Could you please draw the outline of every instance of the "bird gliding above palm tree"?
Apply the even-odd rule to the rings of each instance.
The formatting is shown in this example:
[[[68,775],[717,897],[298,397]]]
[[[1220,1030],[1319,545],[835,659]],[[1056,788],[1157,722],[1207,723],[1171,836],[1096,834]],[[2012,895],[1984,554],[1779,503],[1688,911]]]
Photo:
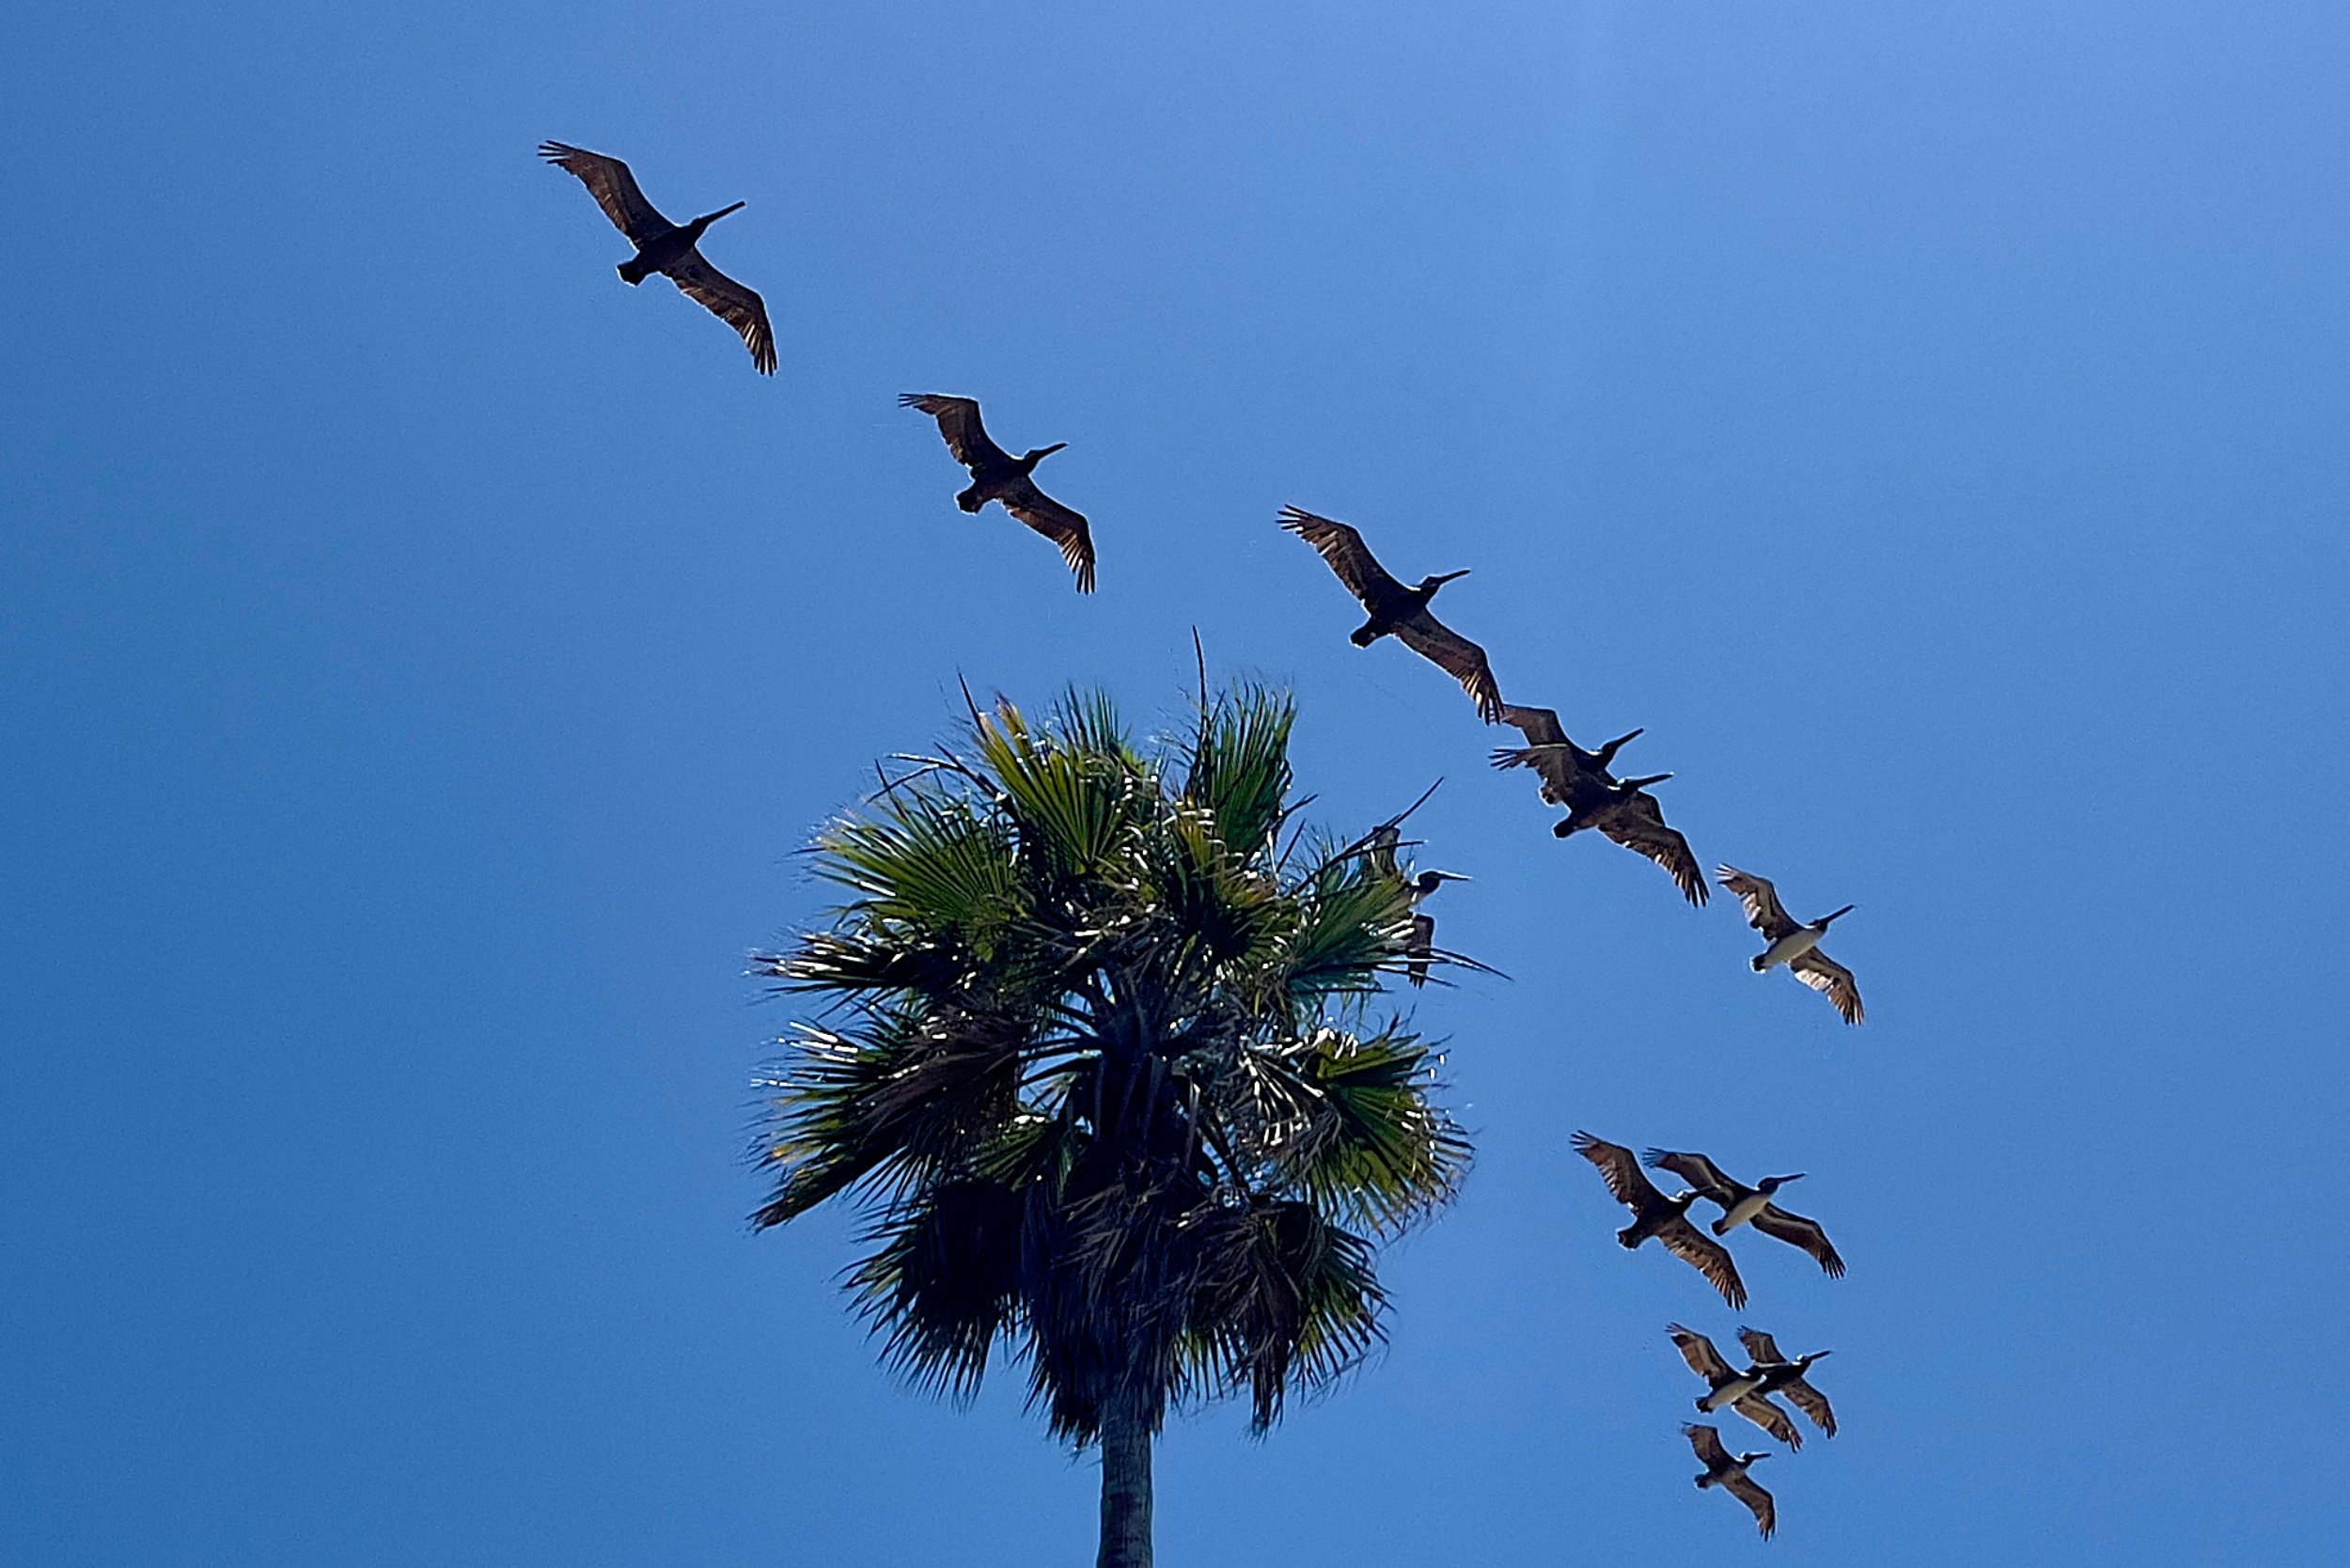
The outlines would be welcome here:
[[[1087,517],[1045,494],[1033,481],[1033,470],[1042,459],[1064,448],[1067,443],[1056,443],[1015,457],[995,443],[983,427],[978,400],[950,395],[904,393],[899,403],[934,417],[952,456],[971,472],[973,482],[954,497],[961,510],[976,514],[991,500],[999,502],[1015,519],[1055,542],[1076,577],[1077,592],[1094,591],[1096,559]]]
[[[1426,576],[1409,588],[1386,571],[1353,526],[1290,506],[1280,510],[1280,525],[1312,545],[1346,588],[1363,604],[1369,619],[1349,636],[1354,645],[1366,648],[1388,634],[1455,678],[1473,699],[1480,718],[1489,723],[1499,721],[1503,702],[1485,651],[1435,619],[1428,606],[1444,584],[1468,574],[1468,569]]]
[[[1149,1568],[1152,1440],[1171,1404],[1244,1393],[1260,1432],[1277,1420],[1289,1392],[1325,1384],[1381,1341],[1386,1297],[1374,1269],[1378,1245],[1449,1201],[1470,1150],[1437,1100],[1430,1047],[1369,1011],[1384,980],[1412,964],[1412,887],[1330,841],[1281,842],[1292,803],[1287,698],[1246,686],[1202,703],[1191,735],[1157,752],[1136,749],[1104,698],[1073,696],[1041,725],[1007,703],[973,720],[961,745],[919,759],[818,836],[814,868],[847,895],[827,924],[760,965],[786,991],[847,1005],[798,1028],[776,1076],[766,1161],[776,1185],[754,1223],[778,1226],[838,1196],[863,1210],[866,1247],[848,1278],[891,1364],[918,1385],[960,1394],[976,1390],[999,1349],[1012,1353],[1053,1435],[1103,1453],[1101,1568]]]

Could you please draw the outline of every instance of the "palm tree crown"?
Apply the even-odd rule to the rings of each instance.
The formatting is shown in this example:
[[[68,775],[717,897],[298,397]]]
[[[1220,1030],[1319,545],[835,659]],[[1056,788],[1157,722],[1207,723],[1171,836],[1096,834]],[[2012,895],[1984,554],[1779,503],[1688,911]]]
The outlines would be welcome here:
[[[1246,1391],[1259,1432],[1277,1419],[1288,1391],[1326,1382],[1379,1342],[1385,1298],[1373,1269],[1375,1244],[1441,1206],[1465,1170],[1468,1142],[1435,1100],[1432,1049],[1395,1022],[1371,1023],[1370,998],[1406,964],[1413,902],[1405,880],[1363,849],[1290,830],[1289,699],[1247,685],[1203,703],[1188,734],[1152,752],[1135,747],[1105,697],[1072,695],[1040,726],[1008,703],[972,720],[963,750],[919,759],[858,810],[826,826],[812,848],[820,874],[850,890],[830,924],[760,964],[786,989],[837,999],[824,1022],[800,1025],[776,1077],[773,1133],[762,1152],[777,1184],[754,1223],[772,1227],[848,1193],[870,1219],[851,1284],[896,1365],[922,1385],[967,1396],[1000,1347],[1026,1363],[1031,1396],[1058,1435],[1104,1449],[1103,1564],[1149,1562],[1149,1442],[1172,1403]]]

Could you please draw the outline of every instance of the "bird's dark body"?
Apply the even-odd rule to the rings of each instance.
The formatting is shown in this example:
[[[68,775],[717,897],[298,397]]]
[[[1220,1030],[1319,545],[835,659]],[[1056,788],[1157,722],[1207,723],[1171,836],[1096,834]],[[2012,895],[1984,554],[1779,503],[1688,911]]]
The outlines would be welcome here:
[[[975,471],[973,483],[955,496],[957,506],[967,513],[978,513],[989,501],[1004,501],[1034,469],[1042,454],[1032,453],[1001,465],[991,465]]]
[[[1685,1214],[1696,1195],[1690,1192],[1677,1198],[1665,1198],[1659,1205],[1647,1208],[1638,1214],[1632,1223],[1617,1231],[1618,1242],[1627,1249],[1635,1249],[1654,1237],[1668,1224]]]
[[[1370,618],[1350,635],[1351,642],[1357,647],[1369,647],[1382,636],[1392,634],[1399,625],[1428,606],[1435,592],[1434,586],[1404,589],[1400,593],[1386,597],[1371,611]]]

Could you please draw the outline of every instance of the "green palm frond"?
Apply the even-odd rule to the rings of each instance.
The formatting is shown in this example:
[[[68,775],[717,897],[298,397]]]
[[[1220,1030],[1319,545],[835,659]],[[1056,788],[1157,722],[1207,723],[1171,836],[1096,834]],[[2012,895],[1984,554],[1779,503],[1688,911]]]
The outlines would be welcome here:
[[[801,1027],[777,1074],[765,1160],[776,1185],[754,1223],[777,1225],[838,1196],[865,1211],[865,1249],[849,1278],[890,1364],[922,1386],[967,1396],[1003,1347],[1026,1363],[1032,1396],[1058,1435],[1089,1441],[1109,1403],[1156,1416],[1176,1400],[1246,1392],[1259,1429],[1277,1419],[1287,1392],[1325,1384],[1378,1343],[1383,1310],[1373,1243],[1430,1215],[1459,1188],[1470,1152],[1441,1106],[1429,1047],[1397,1027],[1364,1031],[1363,1008],[1402,961],[1412,908],[1402,878],[1314,836],[1299,870],[1277,856],[1276,838],[1295,809],[1287,745],[1295,713],[1286,695],[1245,684],[1213,699],[1165,758],[1137,752],[1105,696],[1072,692],[1037,726],[1008,702],[972,720],[965,755],[935,757],[819,834],[815,869],[849,894],[830,922],[760,965],[785,989],[838,1003],[835,1027]]]

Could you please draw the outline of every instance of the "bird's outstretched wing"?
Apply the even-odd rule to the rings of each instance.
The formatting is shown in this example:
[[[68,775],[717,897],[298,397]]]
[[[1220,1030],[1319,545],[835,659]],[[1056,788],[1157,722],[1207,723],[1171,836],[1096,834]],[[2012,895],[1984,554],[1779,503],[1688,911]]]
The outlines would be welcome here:
[[[1732,1408],[1740,1415],[1794,1451],[1802,1447],[1801,1436],[1791,1416],[1783,1409],[1760,1393],[1749,1393],[1733,1402]]]
[[[1603,1140],[1580,1130],[1572,1136],[1571,1143],[1575,1152],[1596,1166],[1612,1197],[1637,1211],[1662,1201],[1662,1195],[1640,1170],[1638,1160],[1630,1149]]]
[[[1738,1331],[1739,1340],[1750,1357],[1757,1363],[1785,1362],[1788,1358],[1780,1355],[1772,1335],[1742,1325]]]
[[[1316,549],[1341,582],[1369,610],[1375,610],[1405,591],[1404,586],[1386,572],[1371,553],[1359,533],[1351,526],[1288,505],[1279,513],[1280,525],[1303,539]]]
[[[1836,1435],[1837,1426],[1833,1411],[1826,1398],[1802,1377],[1798,1376],[1781,1385],[1778,1391],[1781,1392],[1805,1414],[1808,1419],[1826,1435],[1832,1437]]]
[[[1650,1168],[1668,1170],[1680,1177],[1704,1198],[1726,1209],[1736,1201],[1740,1185],[1728,1177],[1709,1157],[1701,1153],[1651,1149],[1645,1152],[1644,1161]]]
[[[1408,982],[1416,988],[1423,987],[1426,981],[1434,953],[1434,918],[1428,915],[1415,913],[1411,918],[1411,931],[1406,949]]]
[[[773,374],[777,363],[769,318],[760,294],[727,275],[695,252],[666,271],[681,290],[734,328],[745,342],[760,374]]]
[[[1665,823],[1659,803],[1644,790],[1636,792],[1595,823],[1609,839],[1646,857],[1666,870],[1684,897],[1694,905],[1703,906],[1711,897],[1701,869],[1684,836]]]
[[[1722,1483],[1723,1488],[1746,1505],[1755,1517],[1762,1537],[1767,1540],[1774,1534],[1776,1526],[1775,1503],[1771,1494],[1745,1473],[1730,1478]]]
[[[1024,477],[1005,493],[1002,502],[1013,517],[1030,528],[1056,542],[1076,577],[1076,589],[1082,593],[1091,593],[1095,586],[1095,555],[1087,520],[1082,514],[1044,494],[1030,478]]]
[[[675,227],[643,195],[627,165],[623,161],[550,139],[538,149],[543,158],[575,175],[586,186],[613,223],[634,244],[640,246]]]
[[[1740,897],[1749,924],[1769,941],[1776,941],[1798,929],[1798,924],[1784,911],[1771,882],[1724,864],[1716,867],[1716,877],[1720,884]]]
[[[1667,1250],[1697,1269],[1717,1291],[1732,1309],[1743,1309],[1747,1294],[1727,1248],[1701,1234],[1684,1215],[1670,1221],[1658,1231],[1658,1239]]]
[[[1845,1264],[1817,1222],[1804,1216],[1791,1214],[1773,1204],[1768,1204],[1749,1222],[1757,1231],[1794,1246],[1809,1253],[1830,1278],[1841,1278],[1845,1273]]]
[[[1729,1462],[1731,1457],[1721,1441],[1718,1429],[1711,1425],[1700,1423],[1684,1423],[1682,1430],[1690,1442],[1697,1458],[1710,1469]]]
[[[1381,825],[1373,831],[1366,844],[1366,857],[1371,869],[1380,875],[1399,878],[1398,852],[1401,846],[1400,826],[1392,822]]]
[[[1520,729],[1529,747],[1571,745],[1555,710],[1510,705],[1501,709],[1500,719]]]
[[[904,393],[899,397],[901,406],[911,407],[934,417],[955,460],[972,470],[1010,463],[1011,459],[984,431],[978,400],[950,395]]]
[[[1802,982],[1826,996],[1846,1023],[1856,1026],[1863,1022],[1864,1010],[1854,977],[1849,970],[1814,949],[1791,962],[1788,967]]]
[[[1394,635],[1408,647],[1456,678],[1474,701],[1480,715],[1487,723],[1498,722],[1503,704],[1484,650],[1442,624],[1423,606],[1396,625]]]
[[[1528,767],[1536,771],[1542,781],[1541,796],[1548,805],[1570,806],[1577,788],[1598,777],[1585,769],[1574,748],[1567,744],[1545,744],[1521,747],[1499,747],[1492,753],[1492,764],[1498,769]],[[1504,708],[1504,715],[1518,710]]]
[[[1668,1325],[1668,1335],[1692,1371],[1710,1385],[1717,1385],[1732,1376],[1733,1371],[1707,1336],[1677,1324]]]

